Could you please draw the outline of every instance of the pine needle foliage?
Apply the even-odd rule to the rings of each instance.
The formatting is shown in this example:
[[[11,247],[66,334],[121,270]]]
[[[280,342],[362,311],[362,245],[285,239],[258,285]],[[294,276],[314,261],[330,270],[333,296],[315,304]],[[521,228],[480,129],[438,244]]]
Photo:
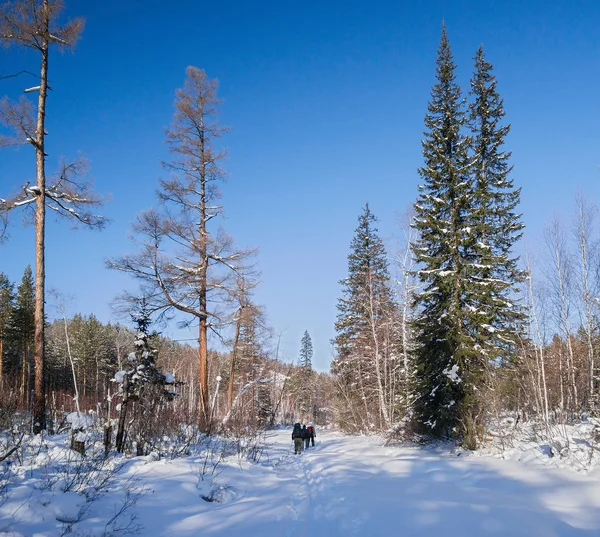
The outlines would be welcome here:
[[[522,332],[524,313],[518,302],[518,288],[524,277],[512,249],[521,236],[523,227],[516,209],[521,194],[511,179],[510,152],[504,151],[504,143],[511,126],[501,124],[505,114],[490,63],[485,60],[481,47],[476,54],[468,110],[455,77],[455,66],[446,31],[443,26],[437,61],[436,80],[425,120],[426,131],[423,143],[424,166],[418,171],[423,181],[415,208],[414,225],[419,235],[413,246],[421,288],[413,300],[418,313],[414,323],[415,343],[413,355],[414,381],[414,418],[418,431],[425,436],[458,439],[465,447],[474,448],[483,438],[486,414],[486,397],[497,375],[513,364],[516,354],[516,343]]]

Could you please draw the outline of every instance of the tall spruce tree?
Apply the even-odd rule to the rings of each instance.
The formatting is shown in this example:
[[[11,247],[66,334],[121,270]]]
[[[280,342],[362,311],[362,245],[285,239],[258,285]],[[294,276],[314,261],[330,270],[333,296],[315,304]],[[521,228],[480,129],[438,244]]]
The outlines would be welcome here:
[[[348,257],[348,277],[342,280],[342,297],[338,300],[335,343],[336,355],[331,367],[337,390],[341,425],[348,429],[358,429],[387,428],[394,420],[397,399],[395,389],[401,387],[396,378],[401,372],[394,361],[399,340],[395,320],[395,307],[391,290],[386,252],[376,226],[377,219],[366,204],[351,244],[351,252]]]
[[[34,344],[35,322],[35,286],[31,266],[27,266],[24,272],[21,283],[17,286],[17,294],[15,300],[15,304],[10,321],[9,332],[10,330],[10,338],[15,345],[20,362],[20,393],[23,405],[28,406],[29,402],[29,395],[31,372],[31,357]]]
[[[4,273],[0,273],[0,390],[4,379],[4,372],[3,368],[5,349],[5,343],[8,338],[9,328],[9,323],[14,307],[14,287],[12,283]]]
[[[77,375],[81,383],[81,389],[83,396],[93,393],[99,398],[106,391],[107,375],[111,372],[115,365],[106,327],[92,314],[86,316],[76,313],[69,322],[70,343],[72,355],[78,371]]]
[[[418,310],[414,324],[415,342],[413,354],[414,382],[414,418],[422,433],[436,437],[457,438],[470,437],[472,406],[479,368],[475,364],[474,342],[470,330],[471,322],[466,302],[471,286],[468,267],[473,241],[469,224],[473,201],[470,183],[469,140],[462,131],[466,121],[463,99],[460,88],[455,80],[455,66],[445,27],[443,25],[437,60],[436,75],[437,81],[433,87],[425,122],[426,130],[423,144],[424,166],[419,169],[419,174],[424,181],[416,204],[414,224],[418,235],[413,247],[415,257],[420,266],[417,273],[423,289],[415,295],[415,305]]]
[[[313,415],[313,379],[314,373],[312,367],[313,347],[312,340],[308,332],[309,331],[305,331],[301,340],[298,365],[299,365],[298,401],[301,413],[310,419],[315,417]]]
[[[482,46],[474,57],[475,69],[471,82],[469,113],[469,125],[472,137],[473,166],[471,170],[474,193],[474,206],[471,225],[472,230],[474,261],[471,265],[471,276],[474,292],[469,305],[475,316],[475,340],[481,353],[490,366],[499,366],[512,363],[516,354],[516,339],[522,331],[524,313],[516,302],[517,284],[524,280],[524,272],[518,269],[518,258],[512,254],[512,248],[522,235],[523,226],[520,216],[515,210],[520,200],[520,189],[516,189],[510,175],[513,168],[509,164],[511,153],[503,150],[506,135],[510,132],[510,125],[501,125],[505,114],[503,103],[496,89],[497,82],[492,72],[493,66],[485,60]]]
[[[309,331],[305,331],[301,340],[301,344],[299,356],[299,366],[306,370],[312,371],[312,365],[313,349],[312,340],[308,332]]]

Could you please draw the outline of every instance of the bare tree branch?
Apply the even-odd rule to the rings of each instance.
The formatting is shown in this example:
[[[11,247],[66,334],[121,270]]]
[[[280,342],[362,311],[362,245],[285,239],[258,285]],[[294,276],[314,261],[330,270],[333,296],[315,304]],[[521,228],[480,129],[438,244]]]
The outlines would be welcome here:
[[[18,72],[13,74],[8,75],[0,76],[0,80],[3,80],[12,78],[16,78],[23,74],[26,74],[34,77],[39,79],[40,78],[37,74],[30,72],[26,70],[22,70]]]

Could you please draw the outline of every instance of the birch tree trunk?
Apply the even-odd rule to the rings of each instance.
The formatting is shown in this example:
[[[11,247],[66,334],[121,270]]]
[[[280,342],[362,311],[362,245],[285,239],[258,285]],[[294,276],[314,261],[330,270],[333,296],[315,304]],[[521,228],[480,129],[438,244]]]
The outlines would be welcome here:
[[[371,330],[371,334],[374,347],[374,358],[377,383],[378,398],[380,410],[380,413],[383,419],[385,428],[389,428],[390,421],[384,393],[384,385],[382,381],[380,358],[380,346],[378,328],[376,325],[377,320],[376,311],[377,306],[374,301],[375,299],[373,289],[372,274],[369,272],[368,276],[369,280],[369,321]]]
[[[235,370],[237,354],[240,332],[241,318],[242,312],[241,307],[238,311],[238,317],[236,321],[236,328],[232,352],[230,368],[230,373],[228,385],[227,406],[227,414],[231,411],[233,400]]]
[[[588,205],[582,195],[578,195],[576,199],[577,218],[576,229],[576,237],[579,249],[580,263],[581,293],[581,300],[583,308],[583,322],[585,329],[588,365],[588,386],[589,394],[587,404],[588,408],[592,408],[597,399],[597,391],[595,379],[595,350],[593,342],[594,332],[597,328],[594,321],[594,298],[590,284],[590,238],[592,231],[594,212],[594,208]]]
[[[576,382],[576,374],[572,341],[570,314],[570,272],[567,260],[567,254],[563,240],[562,232],[556,219],[552,225],[550,236],[552,241],[554,261],[556,270],[556,282],[560,305],[560,316],[564,333],[567,352],[567,374],[574,405],[572,410],[579,411],[579,400]]]
[[[539,365],[540,387],[540,396],[542,403],[542,415],[547,430],[549,430],[549,412],[548,395],[545,366],[544,345],[539,319],[537,312],[532,280],[531,268],[528,257],[527,260],[528,284],[530,311],[530,329],[534,343],[536,356],[536,360]]]

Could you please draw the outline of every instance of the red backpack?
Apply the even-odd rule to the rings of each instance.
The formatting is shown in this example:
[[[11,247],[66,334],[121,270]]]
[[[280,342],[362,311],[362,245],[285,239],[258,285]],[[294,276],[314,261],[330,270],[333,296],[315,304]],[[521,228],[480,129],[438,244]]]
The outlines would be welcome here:
[[[313,435],[314,434],[314,430],[313,426],[308,426],[307,430],[310,435]]]

